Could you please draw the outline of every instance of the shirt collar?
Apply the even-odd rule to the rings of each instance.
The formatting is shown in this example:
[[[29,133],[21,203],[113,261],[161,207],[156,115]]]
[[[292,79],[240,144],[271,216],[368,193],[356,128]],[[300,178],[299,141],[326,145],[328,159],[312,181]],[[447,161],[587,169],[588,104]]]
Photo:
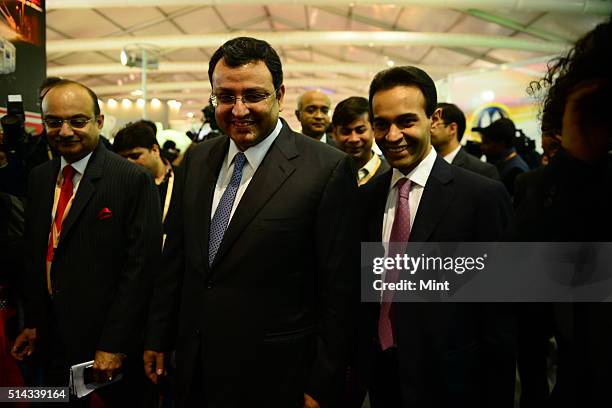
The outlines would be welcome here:
[[[380,159],[377,154],[372,151],[372,155],[371,159],[360,169],[365,169],[367,172],[367,174],[370,174],[374,172],[374,169],[376,165],[380,160]]]
[[[243,152],[245,154],[248,164],[256,171],[271,146],[280,133],[282,126],[282,122],[278,118],[276,126],[273,131],[269,135],[256,145],[250,147]],[[227,170],[232,163],[236,154],[240,151],[233,140],[230,137],[230,143],[227,158],[225,165]]]
[[[446,162],[450,164],[452,164],[453,161],[461,148],[461,145],[458,145],[455,149],[443,157]]]
[[[83,175],[90,159],[93,152],[93,151],[87,155],[83,158],[73,163],[71,163],[71,165],[79,174]],[[70,164],[62,157],[61,156],[60,173],[61,173],[66,165]]]
[[[397,182],[402,178],[407,178],[414,184],[416,184],[424,188],[435,162],[437,154],[434,148],[430,146],[430,151],[426,157],[411,171],[406,175],[405,175],[395,168],[393,169],[390,190],[394,188]]]

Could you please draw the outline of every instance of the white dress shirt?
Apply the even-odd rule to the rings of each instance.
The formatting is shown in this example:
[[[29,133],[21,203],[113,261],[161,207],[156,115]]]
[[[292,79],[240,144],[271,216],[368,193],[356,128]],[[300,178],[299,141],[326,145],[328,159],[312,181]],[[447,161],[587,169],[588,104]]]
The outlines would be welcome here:
[[[443,158],[447,163],[451,164],[461,148],[461,145],[458,146],[458,147],[443,157]]]
[[[71,163],[71,165],[75,171],[72,182],[73,182],[73,195],[76,193],[78,186],[87,166],[93,152],[91,152],[83,158],[78,161]],[[69,164],[62,156],[60,162],[60,171],[58,175],[58,181],[60,181],[63,170],[65,166]]]
[[[282,128],[282,124],[279,118],[276,125],[272,133],[260,142],[244,151],[246,161],[244,166],[240,183],[232,208],[230,219],[231,220],[238,205],[252,178],[273,143],[278,136]],[[236,154],[240,151],[233,140],[230,139],[229,149],[222,166],[216,183],[210,217],[212,219],[221,199],[221,198],[229,183],[234,169],[234,161]]]
[[[382,242],[389,242],[396,209],[398,192],[397,183],[401,178],[408,178],[411,182],[411,187],[409,195],[410,224],[412,229],[423,192],[437,156],[435,149],[430,148],[430,151],[424,159],[411,171],[406,175],[402,174],[398,169],[393,169],[391,182],[386,204],[383,220],[383,227]]]
[[[358,180],[360,180],[368,175],[373,173],[378,169],[376,165],[380,163],[380,158],[376,153],[372,152],[372,156],[368,162],[362,167],[358,170]],[[363,174],[363,176],[360,175]]]

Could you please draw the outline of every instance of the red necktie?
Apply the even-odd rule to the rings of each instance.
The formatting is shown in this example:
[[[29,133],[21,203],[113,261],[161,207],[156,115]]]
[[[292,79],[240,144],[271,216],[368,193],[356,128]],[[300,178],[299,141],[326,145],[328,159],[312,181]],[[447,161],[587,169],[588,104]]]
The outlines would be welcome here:
[[[58,201],[54,218],[49,236],[49,240],[47,256],[47,272],[46,276],[47,280],[47,287],[50,295],[52,293],[52,289],[50,273],[50,268],[54,255],[54,244],[56,239],[59,240],[65,211],[73,194],[73,178],[75,171],[71,165],[66,165],[62,171],[62,181],[60,195]]]
[[[409,196],[411,182],[406,178],[402,178],[397,183],[398,195],[396,209],[389,242],[389,248],[387,257],[392,257],[403,254],[406,248],[406,244],[409,239],[411,226],[410,221]],[[393,310],[393,291],[388,290],[383,292],[378,327],[379,340],[383,351],[395,345],[395,322]],[[395,269],[386,270],[385,282],[397,282],[399,275],[399,271]]]

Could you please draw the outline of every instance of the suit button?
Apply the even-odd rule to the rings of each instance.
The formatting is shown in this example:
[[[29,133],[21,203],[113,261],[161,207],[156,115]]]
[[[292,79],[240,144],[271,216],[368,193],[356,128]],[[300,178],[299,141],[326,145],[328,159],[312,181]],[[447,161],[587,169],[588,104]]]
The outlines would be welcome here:
[[[213,283],[212,281],[208,281],[206,284],[206,288],[208,289],[212,289],[213,287]]]

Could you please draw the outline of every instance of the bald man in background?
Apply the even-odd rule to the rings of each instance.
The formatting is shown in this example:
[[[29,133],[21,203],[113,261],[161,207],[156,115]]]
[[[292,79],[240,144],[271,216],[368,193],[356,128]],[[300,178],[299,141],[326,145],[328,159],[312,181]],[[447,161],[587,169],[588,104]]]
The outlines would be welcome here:
[[[326,136],[326,132],[329,127],[331,122],[329,114],[331,107],[331,102],[328,96],[319,90],[309,90],[302,94],[298,99],[298,104],[295,113],[297,118],[301,124],[303,134],[312,138],[326,143],[335,147],[334,138]]]

